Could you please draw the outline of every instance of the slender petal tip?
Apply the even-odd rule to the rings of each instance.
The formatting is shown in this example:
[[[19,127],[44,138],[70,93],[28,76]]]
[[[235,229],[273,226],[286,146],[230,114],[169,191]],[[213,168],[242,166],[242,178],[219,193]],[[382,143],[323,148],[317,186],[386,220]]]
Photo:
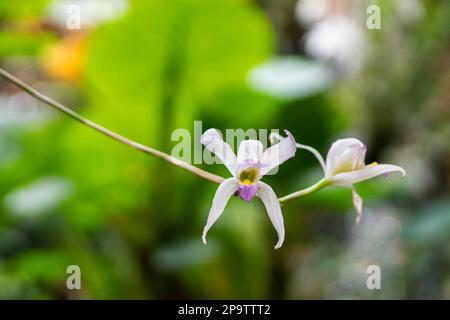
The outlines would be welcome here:
[[[229,145],[222,139],[220,133],[215,129],[212,128],[205,131],[201,137],[200,141],[205,147],[207,149],[211,152],[225,165],[232,175],[236,174],[235,173],[236,157],[233,151]]]
[[[295,139],[291,133],[289,132],[291,131],[285,130],[284,131],[286,134],[290,139],[293,143],[295,146],[296,142]]]
[[[203,133],[200,139],[200,142],[205,145],[209,143],[214,139],[220,138],[220,136],[216,129],[210,128]]]
[[[207,245],[206,234],[204,231],[202,237],[202,243],[203,241],[204,245]]]
[[[280,248],[281,248],[281,247],[283,243],[282,239],[281,241],[280,239],[275,246],[274,249],[276,250]]]
[[[202,236],[203,243],[206,245],[207,244],[206,237],[207,233],[214,223],[215,223],[222,213],[229,199],[238,189],[237,182],[235,178],[229,178],[220,184],[214,196],[213,202],[208,216],[207,222],[204,228]]]
[[[290,132],[291,131],[285,130],[284,131],[285,133],[291,142],[292,146],[294,151],[293,150],[294,156],[297,150],[297,145],[296,141],[294,137]]]
[[[284,221],[283,216],[281,210],[280,204],[272,188],[268,185],[260,181],[258,184],[259,187],[258,194],[266,208],[269,217],[278,235],[278,241],[274,248],[279,249],[282,245],[284,241],[285,234]]]

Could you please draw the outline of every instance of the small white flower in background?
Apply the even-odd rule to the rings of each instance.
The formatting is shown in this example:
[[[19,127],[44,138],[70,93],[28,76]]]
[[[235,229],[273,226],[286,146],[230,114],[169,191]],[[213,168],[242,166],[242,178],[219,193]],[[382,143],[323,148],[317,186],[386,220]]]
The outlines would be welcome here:
[[[201,136],[201,143],[209,150],[216,155],[227,168],[233,176],[220,184],[215,194],[206,225],[204,229],[202,239],[206,245],[206,236],[208,231],[221,215],[228,201],[233,194],[237,193],[243,200],[248,202],[256,196],[260,197],[265,206],[270,219],[278,235],[278,241],[274,249],[280,248],[283,243],[285,234],[283,217],[278,199],[272,188],[259,180],[270,171],[295,155],[296,149],[296,144],[294,139],[290,133],[286,130],[287,138],[281,138],[279,143],[263,151],[263,146],[261,142],[257,140],[245,140],[241,142],[236,156],[229,145],[221,138],[219,132],[214,129],[209,129]]]
[[[402,22],[412,25],[421,21],[425,14],[425,10],[424,6],[422,2],[418,0],[409,0],[407,1],[394,1],[394,5],[396,10],[396,12]]]
[[[297,2],[295,9],[295,15],[299,23],[306,25],[310,25],[319,21],[325,18],[331,13],[332,6],[329,0],[301,0]]]
[[[366,51],[366,43],[363,32],[359,25],[352,19],[343,15],[330,16],[315,24],[305,36],[305,52],[312,57],[332,64],[345,74],[354,74],[359,71],[363,63]]]
[[[352,191],[354,208],[357,210],[356,224],[359,224],[362,214],[362,208],[363,202],[353,184],[382,175],[386,176],[393,172],[400,172],[403,177],[407,174],[402,167],[389,164],[379,164],[375,162],[368,165],[365,164],[366,146],[359,140],[355,138],[347,138],[335,141],[330,148],[325,161],[318,151],[311,147],[296,143],[298,148],[308,150],[314,154],[319,161],[324,171],[324,180],[327,184],[350,188]],[[275,141],[284,138],[273,132],[270,137],[271,141]]]

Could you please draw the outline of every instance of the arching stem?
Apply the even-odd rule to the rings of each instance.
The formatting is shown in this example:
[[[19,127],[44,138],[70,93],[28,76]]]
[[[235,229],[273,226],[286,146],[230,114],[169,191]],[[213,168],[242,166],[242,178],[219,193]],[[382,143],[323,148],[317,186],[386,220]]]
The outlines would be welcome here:
[[[203,178],[216,183],[221,183],[224,179],[224,178],[203,170],[160,151],[131,140],[104,127],[92,121],[85,118],[79,114],[58,102],[46,96],[6,71],[0,68],[0,74],[4,79],[20,88],[34,97],[83,124],[121,143],[137,150],[154,156],[162,159],[179,167],[189,171]]]
[[[38,91],[6,71],[0,68],[0,76],[9,82],[41,101],[67,115],[73,119],[110,138],[139,151],[146,153],[164,160],[179,167],[189,171],[205,179],[219,184],[225,180],[224,178],[203,170],[163,152],[144,145],[129,139],[102,126],[84,117],[72,110]],[[310,194],[319,190],[328,184],[327,180],[323,179],[313,185],[304,189],[279,198],[280,204],[290,200]]]

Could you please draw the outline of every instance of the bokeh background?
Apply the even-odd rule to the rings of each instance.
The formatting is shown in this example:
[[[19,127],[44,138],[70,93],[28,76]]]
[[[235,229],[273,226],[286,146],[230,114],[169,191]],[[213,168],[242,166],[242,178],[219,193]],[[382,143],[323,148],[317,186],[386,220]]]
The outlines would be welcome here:
[[[0,299],[172,299],[176,298],[297,299],[450,299],[450,1],[388,0],[379,1],[345,0],[168,0],[78,0],[0,1],[0,65],[36,88],[87,117],[133,139],[169,153],[177,142],[171,140],[171,131],[181,127],[193,132],[193,120],[203,120],[203,128],[289,129],[299,142],[312,145],[325,154],[335,138],[356,136],[368,145],[367,164],[373,161],[402,165],[408,173],[406,180],[392,174],[356,185],[365,202],[363,221],[355,228],[350,190],[333,187],[283,205],[287,237],[281,250],[272,250],[277,237],[260,201],[245,203],[234,197],[210,232],[208,246],[203,246],[200,236],[217,186],[160,160],[152,158],[102,136],[42,104],[5,81],[0,81]],[[300,150],[295,158],[280,167],[279,174],[265,178],[281,196],[307,186],[321,178],[320,166],[310,154]],[[366,267],[373,264],[382,267],[382,290],[368,290]],[[70,265],[81,266],[82,290],[66,289],[66,268]],[[381,10],[381,30],[366,28],[368,5],[377,4]],[[81,30],[68,29],[73,21],[74,3],[81,14]],[[201,166],[224,177],[228,175],[224,165]]]

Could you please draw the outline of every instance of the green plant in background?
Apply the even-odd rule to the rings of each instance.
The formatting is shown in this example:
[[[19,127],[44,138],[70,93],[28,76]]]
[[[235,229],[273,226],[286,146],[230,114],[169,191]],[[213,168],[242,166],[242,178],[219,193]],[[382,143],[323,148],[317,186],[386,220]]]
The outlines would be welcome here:
[[[282,206],[286,225],[286,242],[279,251],[269,250],[271,241],[270,225],[259,202],[246,203],[232,197],[226,207],[226,218],[218,220],[205,248],[198,237],[217,186],[127,149],[41,107],[6,83],[1,83],[0,104],[0,296],[4,298],[306,298],[370,298],[449,297],[445,230],[448,212],[448,147],[447,76],[448,4],[425,1],[424,21],[404,26],[390,6],[383,7],[383,30],[371,32],[371,59],[357,78],[337,81],[326,65],[304,58],[285,44],[303,33],[290,23],[294,1],[262,2],[265,13],[252,2],[224,0],[213,3],[198,1],[130,1],[129,11],[119,20],[101,25],[84,35],[88,48],[78,83],[62,83],[48,78],[38,66],[46,47],[66,36],[45,27],[44,1],[0,4],[0,58],[4,67],[66,105],[79,105],[75,111],[158,150],[169,150],[172,129],[182,127],[189,129],[194,119],[203,119],[205,128],[288,128],[298,140],[324,151],[337,135],[356,136],[369,144],[367,158],[405,164],[409,178],[403,182],[375,180],[358,184],[358,191],[365,200],[365,217],[359,228],[347,228],[345,215],[351,204],[350,193],[342,188],[321,188],[322,171],[316,169],[314,157],[304,153],[285,163],[277,175],[265,177],[267,183],[277,187],[277,194],[287,194],[304,186],[302,199]],[[379,293],[360,288],[366,262],[380,264],[387,280]],[[82,291],[69,293],[65,287],[65,266],[76,263],[83,269]],[[223,166],[210,167],[218,177],[226,174]],[[201,148],[199,135],[192,140]],[[273,56],[275,42],[280,56]]]
[[[49,246],[68,248],[62,253],[68,260],[77,259],[82,269],[92,270],[85,278],[85,294],[90,297],[152,297],[155,289],[161,297],[164,290],[159,289],[159,279],[175,268],[170,257],[172,252],[194,250],[191,255],[177,254],[175,263],[179,280],[199,295],[209,293],[219,297],[238,291],[244,296],[261,296],[266,285],[264,281],[251,279],[264,279],[268,264],[262,250],[253,250],[253,257],[242,258],[243,265],[239,269],[209,265],[222,256],[242,254],[247,250],[241,244],[231,252],[220,250],[215,256],[198,246],[189,246],[189,233],[195,234],[195,223],[182,234],[176,231],[189,222],[204,217],[199,207],[204,201],[200,198],[192,199],[186,191],[197,185],[195,180],[167,169],[145,157],[123,152],[122,148],[96,137],[75,125],[53,122],[38,133],[25,137],[25,153],[8,169],[11,173],[25,167],[30,169],[19,177],[3,180],[5,191],[25,186],[31,178],[29,170],[37,179],[43,170],[54,176],[66,178],[72,185],[71,193],[53,206],[55,211],[45,212],[43,222],[58,216],[61,222],[50,233]],[[176,1],[168,3],[161,1],[140,1],[131,4],[128,14],[121,20],[101,27],[89,38],[90,42],[82,89],[87,94],[88,102],[81,105],[89,116],[140,141],[165,149],[169,147],[170,133],[174,128],[190,124],[212,105],[217,105],[217,96],[222,95],[221,102],[233,95],[236,105],[243,103],[266,105],[264,112],[273,104],[272,100],[252,91],[245,82],[248,70],[268,57],[272,49],[272,32],[264,14],[252,5],[237,1]],[[198,274],[206,268],[220,275],[216,280],[229,278],[229,285],[225,286],[212,281],[207,285]],[[263,230],[255,227],[255,233],[247,235],[250,244],[254,242],[251,238],[261,237]],[[174,234],[166,246],[160,245],[168,233]],[[247,219],[256,219],[251,208],[247,208]],[[33,167],[28,166],[26,159],[35,159]],[[14,279],[14,268],[9,269],[9,279]],[[256,262],[260,267],[258,272],[251,271]],[[190,210],[183,209],[188,201],[192,204]],[[103,240],[96,245],[91,244],[98,237]],[[248,279],[231,280],[234,277],[241,278],[238,272]],[[42,224],[37,224],[34,229],[42,231]],[[236,107],[227,109],[233,112],[240,110]],[[33,280],[33,285],[42,288],[38,282]],[[170,181],[178,181],[175,187]],[[201,185],[200,190],[209,190]],[[192,256],[200,257],[192,261]]]

